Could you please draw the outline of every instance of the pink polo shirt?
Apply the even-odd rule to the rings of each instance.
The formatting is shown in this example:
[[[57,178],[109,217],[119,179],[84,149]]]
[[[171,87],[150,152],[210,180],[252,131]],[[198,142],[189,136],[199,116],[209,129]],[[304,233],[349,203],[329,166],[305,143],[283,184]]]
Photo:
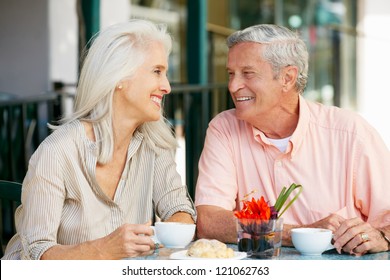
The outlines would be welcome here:
[[[297,127],[290,139],[285,153],[280,152],[266,137],[263,133],[244,121],[238,120],[233,109],[220,113],[210,122],[203,151],[199,163],[199,174],[195,196],[195,205],[214,205],[230,210],[240,209],[243,204],[239,202],[245,195],[255,190],[254,198],[262,196],[273,205],[283,186],[289,187],[293,183],[301,184],[304,188],[299,198],[283,215],[286,224],[309,224],[325,217],[332,213],[337,213],[346,218],[360,217],[376,226],[390,224],[390,152],[376,131],[357,114],[353,112],[308,101],[300,96],[300,114]]]

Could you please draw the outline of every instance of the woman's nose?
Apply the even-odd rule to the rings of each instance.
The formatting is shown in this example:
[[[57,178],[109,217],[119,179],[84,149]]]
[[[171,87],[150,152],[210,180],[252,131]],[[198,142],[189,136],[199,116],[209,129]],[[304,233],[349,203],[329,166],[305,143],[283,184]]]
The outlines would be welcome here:
[[[169,94],[171,92],[171,88],[170,83],[167,77],[166,77],[161,86],[160,89],[163,93],[164,94]]]

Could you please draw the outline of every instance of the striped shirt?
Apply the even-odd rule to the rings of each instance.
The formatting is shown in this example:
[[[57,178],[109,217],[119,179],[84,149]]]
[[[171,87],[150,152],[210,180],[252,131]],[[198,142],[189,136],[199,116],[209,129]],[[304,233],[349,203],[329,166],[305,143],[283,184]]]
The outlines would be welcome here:
[[[154,219],[155,215],[164,220],[179,211],[188,212],[196,221],[196,215],[193,204],[186,187],[182,185],[180,176],[177,172],[173,151],[159,148],[157,152],[147,144],[141,133],[136,130],[129,145],[126,164],[119,183],[113,200],[106,196],[97,183],[95,176],[97,160],[97,145],[87,137],[83,126],[80,121],[75,121],[58,129],[44,140],[30,159],[28,171],[23,183],[22,194],[22,204],[16,211],[15,216],[17,233],[9,242],[3,259],[40,259],[41,255],[51,247],[58,244],[67,245],[76,244],[106,236],[125,223],[140,224]]]

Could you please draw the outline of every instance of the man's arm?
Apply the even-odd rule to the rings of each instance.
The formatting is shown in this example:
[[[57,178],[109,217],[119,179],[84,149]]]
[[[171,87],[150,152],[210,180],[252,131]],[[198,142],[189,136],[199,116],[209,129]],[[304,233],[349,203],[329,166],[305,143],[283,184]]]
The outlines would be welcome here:
[[[237,236],[236,221],[232,211],[226,210],[220,207],[207,205],[201,205],[197,207],[198,216],[197,231],[197,237],[199,238],[216,239],[222,242],[227,243],[237,243]]]

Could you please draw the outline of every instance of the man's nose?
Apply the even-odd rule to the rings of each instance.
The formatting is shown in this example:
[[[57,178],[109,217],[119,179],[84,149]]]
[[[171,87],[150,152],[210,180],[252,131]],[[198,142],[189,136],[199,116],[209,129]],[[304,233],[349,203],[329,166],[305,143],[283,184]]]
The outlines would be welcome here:
[[[239,90],[244,87],[243,80],[235,75],[231,77],[230,76],[228,84],[228,88],[231,93],[237,92]]]

